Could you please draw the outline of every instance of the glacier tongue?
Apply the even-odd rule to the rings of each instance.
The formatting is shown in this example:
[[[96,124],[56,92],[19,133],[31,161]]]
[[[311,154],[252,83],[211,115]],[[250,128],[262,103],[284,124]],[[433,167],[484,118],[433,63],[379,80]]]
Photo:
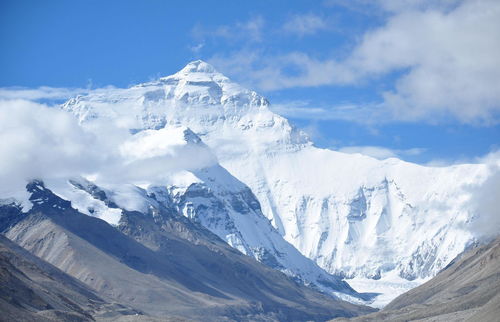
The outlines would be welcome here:
[[[265,98],[232,82],[206,63],[196,60],[176,74],[126,89],[106,89],[72,99],[63,105],[63,109],[74,113],[83,125],[98,120],[110,120],[134,133],[146,130],[154,131],[170,125],[182,125],[191,129],[210,147],[223,168],[215,167],[192,174],[199,181],[181,185],[171,184],[169,192],[185,215],[194,217],[242,251],[247,252],[259,243],[267,249],[274,243],[275,235],[261,218],[253,201],[246,201],[248,209],[237,205],[248,192],[238,184],[224,190],[218,185],[232,175],[249,188],[258,199],[262,212],[281,235],[301,252],[330,273],[377,279],[394,273],[409,280],[433,276],[475,239],[468,224],[475,219],[469,204],[470,186],[481,184],[489,175],[489,169],[483,164],[459,165],[439,168],[416,165],[393,158],[381,161],[362,155],[352,155],[315,147],[305,134],[295,128],[284,118],[272,112]],[[254,255],[265,261],[268,257],[259,250],[254,250]],[[220,202],[227,205],[224,212],[215,212]],[[254,212],[251,217],[245,215],[245,211]]]

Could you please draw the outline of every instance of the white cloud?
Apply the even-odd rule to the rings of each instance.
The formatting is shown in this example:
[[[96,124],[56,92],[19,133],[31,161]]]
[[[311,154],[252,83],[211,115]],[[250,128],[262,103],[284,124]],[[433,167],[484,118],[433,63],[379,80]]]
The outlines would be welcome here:
[[[183,127],[169,126],[158,130],[146,130],[129,137],[117,146],[121,158],[119,167],[113,166],[108,168],[101,174],[104,178],[100,180],[111,181],[117,181],[117,177],[123,183],[133,182],[137,184],[146,183],[153,183],[164,184],[165,177],[177,171],[199,169],[208,166],[216,164],[217,160],[208,147],[202,143],[192,144],[187,142],[184,134],[187,128]]]
[[[379,15],[387,12],[392,13],[411,10],[428,10],[433,9],[446,10],[450,10],[464,0],[324,0],[323,5],[327,7],[343,7],[354,11],[363,13],[366,15]]]
[[[262,34],[265,23],[265,22],[263,18],[259,16],[258,16],[251,19],[244,23],[239,23],[235,26],[241,30],[243,34],[248,36],[255,41],[258,41],[262,40]]]
[[[472,222],[471,227],[477,237],[487,239],[493,238],[498,236],[500,229],[500,211],[498,207],[498,201],[500,197],[500,171],[496,169],[496,172],[489,177],[484,183],[483,185],[473,190],[472,200],[477,218],[476,220]]]
[[[412,10],[428,10],[433,9],[446,10],[450,10],[458,4],[464,1],[461,0],[379,0],[375,1],[382,9],[391,12],[398,12]],[[360,1],[366,3],[368,0],[362,0]]]
[[[278,90],[286,88],[301,87],[310,87],[335,84],[346,84],[353,83],[355,80],[353,72],[334,60],[322,60],[316,59],[304,53],[296,52],[275,56],[263,56],[257,51],[249,52],[245,50],[226,55],[214,55],[209,61],[215,65],[221,70],[226,71],[243,79],[250,80],[254,86],[267,91]],[[287,69],[292,69],[296,72],[292,74],[287,72]]]
[[[174,171],[199,169],[214,164],[216,160],[205,145],[184,144],[184,134],[183,129],[174,128],[165,133],[166,129],[152,133],[145,131],[132,136],[129,131],[110,121],[101,122],[97,121],[88,126],[81,127],[74,116],[57,108],[24,100],[0,100],[0,199],[7,197],[17,197],[22,200],[26,199],[24,187],[28,180],[37,179],[69,178],[82,175],[90,175],[105,183],[158,183]],[[130,155],[130,150],[143,151],[147,146],[148,139],[154,141],[155,135],[163,135],[155,141],[162,140],[164,144],[156,146],[152,155],[146,153],[139,158]],[[175,134],[178,142],[165,141],[165,137],[171,139]]]
[[[373,77],[407,68],[407,72],[396,81],[395,89],[384,93],[385,106],[390,109],[396,119],[420,120],[450,114],[466,123],[495,123],[499,121],[500,103],[500,39],[496,31],[500,29],[500,3],[492,1],[467,1],[447,14],[436,10],[418,11],[406,11],[393,16],[384,27],[365,34],[363,40],[345,63],[357,74],[355,78]]]
[[[261,16],[251,17],[248,21],[243,22],[239,22],[229,25],[221,25],[214,28],[210,28],[200,25],[195,25],[190,34],[197,40],[203,42],[208,38],[223,38],[227,40],[237,41],[238,40],[248,42],[248,41],[255,42],[261,41],[263,37],[263,29],[265,25],[264,19]]]
[[[495,151],[478,160],[480,162],[486,164],[489,168],[491,174],[481,185],[472,187],[471,188],[472,195],[470,200],[475,218],[472,222],[470,227],[475,234],[477,238],[485,240],[497,237],[500,231],[500,209],[498,206],[498,200],[500,200],[500,151]]]
[[[381,160],[389,158],[403,158],[406,156],[414,156],[422,153],[426,150],[422,148],[400,149],[390,149],[385,147],[375,146],[348,146],[337,149],[340,152],[353,154],[357,153],[373,157]]]
[[[290,17],[283,25],[283,30],[288,33],[294,34],[300,36],[310,35],[322,30],[325,30],[329,28],[329,24],[323,17],[310,13],[308,14],[297,14]]]
[[[94,171],[96,165],[101,163],[100,157],[92,148],[96,140],[92,134],[84,131],[71,116],[58,110],[36,103],[20,100],[0,101],[0,196],[5,196],[6,192],[23,190],[26,180],[43,177],[58,177]]]
[[[271,110],[276,113],[285,117],[298,119],[319,120],[341,120],[357,122],[363,122],[366,124],[375,123],[373,122],[381,123],[377,120],[384,118],[381,114],[384,110],[373,105],[363,105],[349,104],[326,106],[321,106],[311,105],[311,103],[306,101],[290,101],[277,103],[270,106]]]
[[[477,124],[498,124],[500,120],[500,58],[500,2],[491,0],[441,1],[434,4],[428,1],[407,1],[405,7],[395,2],[382,1],[377,4],[389,12],[384,25],[366,32],[346,58],[326,57],[318,58],[304,52],[295,52],[272,55],[263,54],[257,50],[234,52],[228,55],[215,55],[211,60],[220,69],[247,81],[264,90],[278,90],[287,88],[329,85],[340,86],[358,86],[389,77],[395,77],[394,88],[380,93],[383,100],[371,107],[384,109],[382,120],[423,121],[437,123],[450,117],[464,123]]]
[[[35,101],[39,100],[48,99],[58,100],[67,99],[75,96],[79,94],[83,94],[88,92],[88,89],[78,88],[58,88],[43,86],[38,88],[12,87],[6,87],[0,88],[0,100],[28,100]]]
[[[204,43],[199,43],[197,44],[189,47],[189,48],[192,52],[196,53],[200,52],[203,47],[204,47]]]
[[[454,165],[467,164],[487,164],[490,168],[494,166],[500,169],[500,150],[494,150],[497,148],[493,146],[493,151],[485,155],[479,156],[470,157],[462,156],[457,158],[449,159],[451,158],[446,159],[446,158],[433,159],[429,161],[424,164],[425,166],[434,167],[449,167]]]

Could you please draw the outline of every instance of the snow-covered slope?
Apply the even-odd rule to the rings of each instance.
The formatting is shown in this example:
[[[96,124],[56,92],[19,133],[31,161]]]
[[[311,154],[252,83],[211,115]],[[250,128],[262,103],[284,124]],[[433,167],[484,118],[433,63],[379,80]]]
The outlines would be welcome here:
[[[232,197],[241,200],[251,194],[242,183],[248,186],[258,199],[262,212],[282,236],[306,256],[312,259],[329,272],[350,277],[367,277],[376,279],[395,274],[409,280],[433,276],[468,245],[474,238],[468,224],[475,219],[469,205],[470,187],[483,182],[489,174],[486,165],[475,164],[446,167],[427,167],[409,163],[397,159],[377,160],[366,156],[347,154],[315,147],[305,134],[293,128],[286,119],[272,112],[266,99],[237,85],[202,61],[194,61],[174,75],[126,89],[103,90],[70,100],[62,108],[77,115],[82,124],[91,124],[93,120],[110,120],[132,132],[153,132],[166,126],[183,125],[196,133],[215,155],[221,165],[191,174],[194,180],[184,180],[184,184],[173,183],[169,188],[170,194],[187,216],[195,216],[205,225],[242,251],[255,247],[255,241],[269,245],[267,240],[276,238],[263,221],[254,225],[255,220],[245,216],[245,211],[260,214],[257,204],[247,200],[244,208],[228,206],[225,212],[216,212],[218,201],[231,204]],[[228,191],[238,191],[236,195],[223,195]]]
[[[114,227],[101,220],[82,214],[74,209],[72,203],[57,196],[42,181],[36,180],[27,184],[26,189],[34,206],[26,213],[16,204],[0,205],[0,233],[25,249],[82,282],[97,295],[118,305],[103,307],[104,311],[96,311],[96,305],[88,307],[90,313],[98,315],[96,320],[120,318],[120,314],[133,315],[124,319],[129,321],[173,320],[218,321],[265,320],[294,321],[325,320],[338,316],[351,316],[374,311],[373,309],[334,299],[293,281],[277,271],[273,270],[232,248],[204,227],[157,203],[152,196],[142,195],[141,200],[149,199],[147,212],[129,211],[123,209],[119,225]],[[117,207],[105,191],[94,185],[81,181],[73,187],[87,191],[110,207]],[[56,312],[50,321],[80,321],[94,320],[88,315],[84,319],[67,317]],[[20,288],[13,292],[19,296],[33,300],[33,292]],[[13,283],[4,283],[4,271],[0,269],[2,297],[0,303],[5,302],[4,289]],[[62,298],[71,308],[78,308],[75,298]],[[61,305],[54,307],[45,305],[35,297],[33,304],[58,309]],[[93,298],[92,303],[96,304],[96,298],[87,292],[87,296]],[[6,317],[2,306],[2,320]],[[55,278],[51,282],[56,290]]]
[[[145,130],[132,135],[118,147],[127,163],[140,161],[142,166],[152,166],[157,176],[154,181],[148,181],[149,174],[144,176],[140,185],[128,183],[108,183],[106,177],[91,182],[83,178],[45,180],[46,186],[63,199],[71,201],[73,207],[82,213],[102,219],[113,225],[119,224],[122,214],[122,209],[142,213],[151,213],[152,209],[165,208],[175,213],[180,213],[206,227],[239,251],[254,258],[270,267],[281,271],[299,281],[329,294],[356,302],[367,300],[370,296],[357,293],[339,277],[328,273],[322,269],[313,261],[303,255],[280,235],[261,211],[259,202],[249,188],[216,163],[212,162],[207,166],[193,169],[184,162],[174,167],[162,161],[158,166],[156,158],[177,152],[175,159],[198,158],[210,159],[208,148],[192,131],[182,126],[168,125],[158,130]]]

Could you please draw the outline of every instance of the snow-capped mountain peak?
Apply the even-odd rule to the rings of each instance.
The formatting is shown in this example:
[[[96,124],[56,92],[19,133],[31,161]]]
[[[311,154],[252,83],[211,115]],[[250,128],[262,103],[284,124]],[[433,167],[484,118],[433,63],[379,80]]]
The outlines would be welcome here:
[[[75,114],[83,125],[96,120],[107,120],[121,125],[148,142],[155,142],[161,129],[173,125],[182,125],[192,130],[213,153],[221,167],[212,168],[209,175],[199,172],[192,174],[199,179],[192,182],[186,179],[182,185],[173,184],[170,191],[185,215],[199,220],[235,247],[258,256],[258,246],[265,242],[255,240],[253,229],[239,229],[249,224],[239,219],[241,207],[235,196],[246,196],[244,188],[215,189],[222,177],[234,176],[256,196],[260,207],[249,207],[258,216],[263,213],[283,238],[330,273],[381,280],[390,275],[409,280],[427,278],[435,274],[475,239],[467,224],[474,220],[474,211],[470,205],[470,187],[481,184],[491,174],[485,165],[459,165],[451,167],[436,168],[417,165],[394,159],[381,161],[362,155],[352,155],[314,147],[305,134],[295,128],[284,118],[272,112],[266,99],[255,92],[236,84],[203,61],[194,61],[173,75],[126,89],[114,89],[92,93],[67,102],[62,108]],[[229,205],[224,218],[217,216],[223,213],[218,207],[225,204]],[[258,229],[269,229],[262,223]]]
[[[140,84],[134,87],[158,87],[164,90],[163,95],[161,91],[148,92],[146,96],[146,100],[158,100],[158,98],[171,99],[193,105],[219,105],[231,107],[249,108],[250,107],[264,107],[269,105],[268,101],[263,97],[254,92],[244,88],[232,81],[227,77],[220,73],[211,65],[201,60],[197,60],[187,64],[184,68],[172,75],[163,77],[156,81]]]
[[[215,68],[211,65],[201,60],[196,60],[189,63],[183,68],[178,72],[177,71],[176,75],[185,75],[193,73],[216,74],[222,76],[222,74],[218,73]]]
[[[267,99],[253,91],[246,89],[218,72],[210,65],[202,61],[194,61],[175,74],[150,82],[140,84],[127,89],[110,89],[104,92],[96,92],[69,100],[62,108],[75,114],[81,123],[87,123],[96,119],[112,121],[134,132],[149,129],[160,129],[167,125],[183,125],[188,127],[206,142],[228,137],[253,142],[243,145],[239,144],[235,147],[250,146],[254,148],[291,149],[310,143],[305,134],[291,126],[286,119],[270,111]],[[227,145],[220,142],[214,145],[226,150]]]

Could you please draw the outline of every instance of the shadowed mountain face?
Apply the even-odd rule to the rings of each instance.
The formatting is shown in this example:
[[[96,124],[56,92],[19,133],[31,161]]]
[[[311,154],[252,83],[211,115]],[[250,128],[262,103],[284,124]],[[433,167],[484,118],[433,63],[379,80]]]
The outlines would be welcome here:
[[[500,238],[498,238],[487,245],[471,249],[458,257],[435,277],[426,283],[399,296],[379,312],[364,316],[353,318],[352,321],[408,321],[412,320],[427,321],[498,321],[500,317]]]
[[[353,316],[373,311],[368,308],[333,299],[295,282],[281,273],[273,270],[236,251],[211,232],[166,208],[153,209],[150,213],[124,211],[118,226],[114,227],[99,219],[82,214],[72,208],[70,203],[56,196],[40,182],[34,182],[27,186],[34,207],[26,214],[19,212],[15,206],[3,206],[0,210],[3,226],[3,233],[11,240],[85,284],[100,296],[132,307],[145,315],[160,317],[175,316],[198,320],[325,320],[337,316]]]
[[[31,254],[0,234],[0,294],[0,321],[53,321],[57,320],[86,321],[93,321],[93,316],[110,317],[135,314],[137,312],[122,305],[109,303],[98,296],[87,286],[48,263]]]

